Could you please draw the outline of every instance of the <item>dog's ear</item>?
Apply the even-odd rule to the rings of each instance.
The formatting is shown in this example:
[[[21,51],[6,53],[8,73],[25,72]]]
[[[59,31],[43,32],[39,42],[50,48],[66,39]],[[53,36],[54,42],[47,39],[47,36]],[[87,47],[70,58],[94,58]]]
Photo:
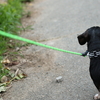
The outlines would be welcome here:
[[[77,37],[78,39],[78,41],[80,45],[84,45],[85,43],[89,41],[89,35],[87,31]]]

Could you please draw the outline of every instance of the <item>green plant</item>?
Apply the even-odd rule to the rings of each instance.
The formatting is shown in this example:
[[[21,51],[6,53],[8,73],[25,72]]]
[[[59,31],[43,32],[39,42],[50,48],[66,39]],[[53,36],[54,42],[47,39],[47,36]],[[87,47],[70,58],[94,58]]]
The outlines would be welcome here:
[[[7,3],[4,4],[0,4],[0,30],[10,33],[14,34],[18,34],[20,31],[21,29],[22,31],[22,27],[20,19],[21,19],[23,12],[23,3],[22,5],[21,0],[7,0]],[[2,36],[0,36],[0,61],[3,59],[3,54],[8,50],[9,46],[9,39]],[[9,70],[8,70],[3,67],[3,63],[2,65],[1,62],[0,63],[0,81],[3,76],[7,76],[9,74]]]
[[[9,74],[9,70],[8,70],[1,66],[3,65],[0,63],[0,80],[1,82],[1,78],[4,76],[8,76]]]
[[[5,38],[0,36],[0,55],[1,55],[6,52],[7,48],[7,43]]]
[[[22,16],[22,14],[23,8],[21,3],[20,0],[8,0],[8,4],[1,4],[0,7],[0,30],[11,33],[18,33],[18,31],[22,28],[18,27],[21,26],[20,20]]]
[[[3,4],[0,4],[0,30],[13,34],[18,34],[21,30],[32,29],[31,26],[28,26],[24,28],[21,23],[20,19],[22,18],[23,14],[23,6],[22,1],[25,2],[30,2],[34,0],[7,0],[7,3]],[[12,81],[16,79],[20,79],[26,77],[26,75],[24,73],[20,74],[18,75],[20,76],[16,76],[16,75],[11,73],[11,71],[7,68],[3,67],[6,65],[1,62],[1,60],[2,62],[6,55],[8,58],[8,56],[12,56],[9,58],[14,59],[11,61],[16,61],[17,58],[16,57],[18,54],[19,56],[18,52],[13,50],[14,49],[17,47],[20,48],[24,46],[30,45],[26,43],[27,44],[20,44],[20,43],[15,41],[11,42],[10,43],[9,38],[6,38],[2,36],[0,36],[0,93],[6,91],[5,85],[6,86],[12,82]],[[1,83],[3,82],[1,80],[5,77],[7,77],[9,81],[5,82]],[[28,12],[27,15],[27,17],[30,17],[30,12]],[[22,55],[20,53],[20,56],[24,56]]]

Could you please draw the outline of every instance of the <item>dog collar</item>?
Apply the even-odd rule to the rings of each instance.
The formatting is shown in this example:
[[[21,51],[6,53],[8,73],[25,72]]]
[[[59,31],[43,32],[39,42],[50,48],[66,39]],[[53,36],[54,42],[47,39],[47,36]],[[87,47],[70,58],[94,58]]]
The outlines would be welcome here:
[[[96,51],[89,52],[87,55],[90,57],[88,58],[95,58],[99,56],[100,56],[100,50],[98,51],[94,50]]]

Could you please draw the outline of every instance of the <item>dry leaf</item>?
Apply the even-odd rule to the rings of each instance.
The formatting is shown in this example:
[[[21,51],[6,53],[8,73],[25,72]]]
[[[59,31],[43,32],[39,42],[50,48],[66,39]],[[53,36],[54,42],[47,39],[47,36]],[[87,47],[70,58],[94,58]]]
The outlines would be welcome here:
[[[0,93],[3,92],[5,92],[6,91],[6,87],[5,86],[1,86],[0,89]]]
[[[9,64],[10,62],[10,60],[9,59],[5,59],[0,62],[3,64]]]

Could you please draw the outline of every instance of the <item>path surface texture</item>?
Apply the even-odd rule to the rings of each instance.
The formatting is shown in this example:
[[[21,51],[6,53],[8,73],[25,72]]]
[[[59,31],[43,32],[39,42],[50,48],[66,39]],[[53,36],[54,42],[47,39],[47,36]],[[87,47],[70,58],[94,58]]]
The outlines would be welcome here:
[[[88,69],[89,69],[89,59],[88,57],[84,57],[77,55],[70,54],[57,51],[48,49],[41,47],[33,45],[31,45],[26,48],[22,49],[21,53],[25,56],[22,60],[22,64],[16,65],[20,68],[21,68],[27,73],[28,77],[20,81],[14,82],[13,81],[12,87],[6,93],[3,99],[6,100],[93,100],[93,96],[98,92],[93,83],[90,77]],[[71,51],[80,52],[80,53],[85,51],[86,49],[86,45],[82,46],[79,45],[77,39],[77,35],[82,33],[88,28],[94,26],[99,26],[100,24],[100,1],[98,0],[34,0],[34,2],[30,4],[31,8],[31,11],[33,11],[33,15],[30,20],[30,22],[33,26],[34,30],[29,31],[22,34],[22,36],[29,39],[38,41],[41,43],[63,49]],[[56,77],[59,77],[57,76],[62,76],[63,80],[62,82],[58,83],[56,83]]]

